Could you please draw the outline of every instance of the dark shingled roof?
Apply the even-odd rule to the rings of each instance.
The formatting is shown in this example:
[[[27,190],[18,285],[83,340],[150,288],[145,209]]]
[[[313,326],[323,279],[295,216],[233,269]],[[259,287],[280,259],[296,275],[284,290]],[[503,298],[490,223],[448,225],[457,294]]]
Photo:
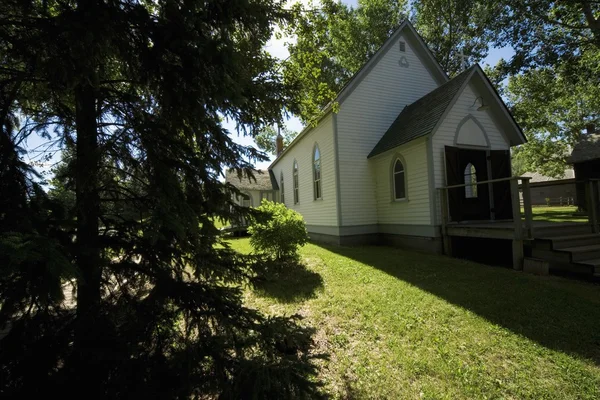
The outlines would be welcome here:
[[[272,171],[258,170],[254,171],[253,174],[256,181],[254,179],[246,177],[239,178],[235,170],[228,170],[226,173],[226,182],[230,183],[240,190],[256,190],[260,191],[275,190],[279,190],[277,182]]]
[[[600,159],[600,134],[582,134],[580,141],[575,145],[570,157],[568,159],[568,163],[572,164],[582,162],[598,159]]]
[[[367,157],[372,157],[422,136],[428,135],[434,128],[468,77],[476,66],[472,66],[455,77],[432,91],[413,103],[405,107],[380,140]]]

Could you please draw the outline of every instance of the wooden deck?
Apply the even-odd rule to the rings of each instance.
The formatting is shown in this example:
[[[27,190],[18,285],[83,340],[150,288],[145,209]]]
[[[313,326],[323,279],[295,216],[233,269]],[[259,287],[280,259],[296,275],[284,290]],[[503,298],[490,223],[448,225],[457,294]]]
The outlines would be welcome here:
[[[515,235],[515,227],[513,221],[464,221],[466,222],[454,223],[451,222],[446,225],[446,233],[448,236],[469,237],[501,239],[513,239]],[[562,222],[540,221],[532,220],[530,233],[524,235],[523,240],[530,240],[552,236],[553,232],[565,228],[569,229],[575,227],[589,226],[591,231],[591,225],[586,222]],[[527,225],[523,221],[522,226],[522,232],[527,232]]]
[[[474,185],[491,185],[498,182],[510,182],[510,201],[512,205],[512,220],[486,221],[452,221],[450,215],[448,193],[449,189],[465,188],[474,184],[467,184],[455,185],[438,188],[440,194],[442,221],[442,234],[445,254],[452,255],[452,237],[465,237],[499,239],[512,240],[512,247],[513,269],[522,270],[524,259],[524,243],[533,240],[537,237],[547,237],[571,230],[588,229],[592,232],[596,233],[600,232],[600,180],[591,180],[586,183],[586,202],[588,213],[588,223],[577,223],[541,221],[534,221],[531,202],[529,177],[510,177],[478,182]],[[523,199],[523,210],[521,210],[520,191]]]

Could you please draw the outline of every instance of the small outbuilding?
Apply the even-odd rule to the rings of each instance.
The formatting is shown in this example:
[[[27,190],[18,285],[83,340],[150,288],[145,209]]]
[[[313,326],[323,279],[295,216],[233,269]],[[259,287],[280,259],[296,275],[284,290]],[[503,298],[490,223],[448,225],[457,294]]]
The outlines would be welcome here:
[[[581,210],[586,210],[586,198],[585,181],[592,179],[600,179],[600,133],[595,133],[595,126],[591,125],[587,129],[587,133],[582,135],[580,140],[574,147],[570,157],[569,156],[568,163],[573,165],[576,180],[577,204]]]

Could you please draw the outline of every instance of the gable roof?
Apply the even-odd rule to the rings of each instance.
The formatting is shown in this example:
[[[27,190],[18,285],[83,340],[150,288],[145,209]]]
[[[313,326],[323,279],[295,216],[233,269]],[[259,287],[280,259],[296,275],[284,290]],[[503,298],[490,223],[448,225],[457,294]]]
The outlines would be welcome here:
[[[530,177],[530,183],[550,182],[566,180],[570,180],[575,178],[574,169],[569,168],[564,171],[562,176],[558,178],[554,178],[546,176],[536,172],[527,172],[521,175],[524,177]]]
[[[415,51],[420,52],[421,56],[424,60],[428,70],[437,81],[442,84],[448,81],[449,78],[440,65],[427,45],[410,22],[409,20],[404,20],[399,26],[374,54],[348,81],[342,88],[333,101],[329,103],[323,108],[322,113],[317,122],[318,122],[332,112],[334,103],[340,103],[350,95],[358,86],[363,79],[377,63],[403,32],[408,32],[411,39],[416,42]],[[270,165],[269,170],[285,155],[286,151],[293,147],[299,140],[316,126],[307,125],[277,157]]]
[[[570,157],[568,158],[567,162],[571,164],[582,162],[589,161],[596,159],[600,159],[600,134],[583,134],[580,140],[574,147]]]
[[[243,176],[240,178],[235,170],[231,169],[226,171],[226,176],[225,181],[231,184],[240,190],[255,190],[260,191],[279,190],[278,184],[272,171],[258,170],[253,171],[254,179]]]
[[[388,129],[367,157],[372,157],[422,136],[430,134],[436,126],[444,114],[446,110],[470,76],[476,66],[472,66],[459,74],[451,80],[440,86],[411,104],[405,107]]]
[[[508,108],[479,65],[475,64],[459,74],[451,80],[427,94],[404,109],[396,119],[367,157],[370,158],[419,137],[426,136],[435,131],[456,101],[465,86],[470,82],[477,83],[480,90],[488,92],[486,98],[489,102],[496,103],[497,107],[492,107],[490,111],[501,125],[503,134],[510,135],[507,140],[511,146],[526,143],[527,139]],[[474,76],[479,77],[476,81],[471,80]]]

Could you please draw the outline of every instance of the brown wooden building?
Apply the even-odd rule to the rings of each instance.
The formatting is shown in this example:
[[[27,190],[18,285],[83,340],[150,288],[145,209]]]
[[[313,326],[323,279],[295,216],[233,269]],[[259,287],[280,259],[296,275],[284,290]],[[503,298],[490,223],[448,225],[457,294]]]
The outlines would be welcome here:
[[[575,145],[571,155],[568,160],[568,164],[572,164],[575,172],[577,200],[577,204],[581,210],[585,210],[586,199],[585,182],[590,179],[600,179],[600,133],[595,133],[594,127],[588,127],[588,133],[583,135],[578,143]]]

